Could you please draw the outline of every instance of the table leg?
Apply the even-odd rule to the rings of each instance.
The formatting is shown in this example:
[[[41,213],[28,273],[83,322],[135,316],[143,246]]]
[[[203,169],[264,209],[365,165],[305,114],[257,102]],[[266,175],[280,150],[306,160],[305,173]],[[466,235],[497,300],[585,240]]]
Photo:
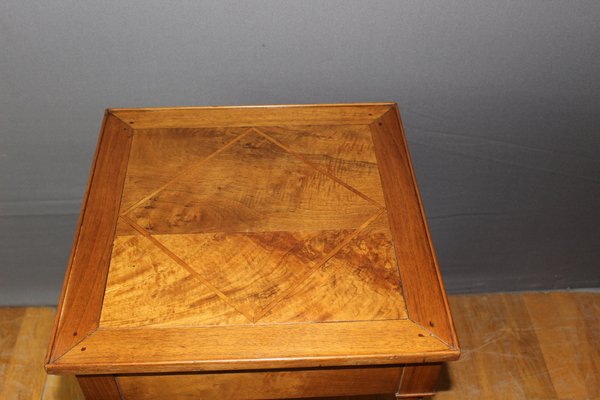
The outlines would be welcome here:
[[[437,381],[440,375],[442,364],[437,362],[436,364],[416,365],[409,365],[405,366],[399,387],[396,397],[398,399],[416,399],[426,397],[430,397],[434,395]]]
[[[86,400],[121,400],[122,398],[114,376],[110,375],[78,375],[77,378],[83,392]]]

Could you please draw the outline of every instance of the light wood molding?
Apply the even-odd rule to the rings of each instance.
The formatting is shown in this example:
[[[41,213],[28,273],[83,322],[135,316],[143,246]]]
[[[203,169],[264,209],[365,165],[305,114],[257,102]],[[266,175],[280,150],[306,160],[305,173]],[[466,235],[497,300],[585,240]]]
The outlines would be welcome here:
[[[394,107],[370,125],[380,170],[391,230],[397,254],[402,263],[400,271],[409,318],[432,332],[452,348],[458,348],[458,341],[450,314],[450,311],[428,227],[399,114],[398,108]]]
[[[321,105],[317,104],[295,105],[236,106],[202,107],[175,107],[124,109],[109,109],[110,113],[136,129],[224,127],[246,127],[292,125],[343,125],[356,124],[363,125],[368,124],[392,107],[394,103],[358,103],[356,104],[335,104]]]
[[[119,120],[106,113],[83,204],[59,305],[56,321],[47,357],[48,363],[59,357],[97,329],[103,300],[109,261],[115,232],[123,185],[133,131]]]

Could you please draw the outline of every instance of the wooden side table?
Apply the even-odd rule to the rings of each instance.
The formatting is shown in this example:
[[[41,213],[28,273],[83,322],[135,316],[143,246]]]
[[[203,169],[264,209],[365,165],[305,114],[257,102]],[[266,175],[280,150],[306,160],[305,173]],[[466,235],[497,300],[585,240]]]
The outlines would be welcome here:
[[[458,359],[458,344],[417,188],[397,107],[392,103],[365,104],[111,109],[106,112],[66,276],[46,364],[49,373],[76,374],[87,399],[117,400],[182,399],[264,399],[396,393],[398,399],[432,395],[442,362]]]

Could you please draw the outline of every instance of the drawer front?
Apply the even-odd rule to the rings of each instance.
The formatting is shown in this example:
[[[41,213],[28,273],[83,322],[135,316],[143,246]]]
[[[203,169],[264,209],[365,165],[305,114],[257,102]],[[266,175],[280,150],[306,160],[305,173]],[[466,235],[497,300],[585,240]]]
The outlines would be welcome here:
[[[395,393],[398,388],[402,374],[402,366],[387,367],[321,369],[256,372],[163,374],[143,375],[123,375],[116,378],[124,400],[148,400],[169,399],[174,400],[195,399],[237,399],[271,399],[357,395]]]

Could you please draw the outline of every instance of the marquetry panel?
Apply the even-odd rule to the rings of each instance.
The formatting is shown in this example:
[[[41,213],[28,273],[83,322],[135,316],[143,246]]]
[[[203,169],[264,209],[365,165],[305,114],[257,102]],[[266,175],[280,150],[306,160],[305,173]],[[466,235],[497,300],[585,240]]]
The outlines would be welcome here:
[[[245,128],[206,128],[202,129],[184,128],[177,129],[159,129],[137,130],[133,140],[121,205],[121,210],[125,210],[142,200],[173,179],[176,175],[184,173],[191,167],[196,167],[210,155],[244,132]]]
[[[406,311],[401,291],[399,274],[385,215],[381,214],[365,229],[357,235],[344,247],[326,262],[295,290],[274,306],[262,320],[272,322],[300,322],[308,320],[316,321],[390,319],[407,318]]]
[[[328,126],[299,126],[259,127],[260,131],[265,133],[293,153],[300,155],[303,159],[360,192],[380,205],[384,205],[384,199],[379,177],[379,171],[370,130],[367,125],[332,125]]]
[[[112,268],[109,275],[100,325],[107,327],[159,326],[172,324],[185,325],[212,324],[234,324],[247,322],[246,318],[231,307],[221,298],[208,288],[198,282],[193,275],[180,266],[143,235],[117,236],[113,249],[112,262],[124,268]]]
[[[253,132],[243,137],[196,169],[188,172],[128,213],[129,217],[152,234],[229,232],[317,231],[331,229],[355,229],[378,211],[377,207],[260,135]]]
[[[252,315],[252,320],[256,320],[262,309],[283,293],[293,288],[295,284],[306,276],[331,253],[349,231],[321,231],[319,232],[264,232],[175,235],[157,235],[157,240],[177,254],[200,275],[204,277],[242,309]]]
[[[267,127],[259,129],[223,128],[185,129],[151,129],[138,131],[133,142],[105,295],[101,323],[103,327],[225,325],[234,324],[396,319],[407,318],[399,274],[383,200],[382,190],[369,127],[362,124],[289,128]]]

